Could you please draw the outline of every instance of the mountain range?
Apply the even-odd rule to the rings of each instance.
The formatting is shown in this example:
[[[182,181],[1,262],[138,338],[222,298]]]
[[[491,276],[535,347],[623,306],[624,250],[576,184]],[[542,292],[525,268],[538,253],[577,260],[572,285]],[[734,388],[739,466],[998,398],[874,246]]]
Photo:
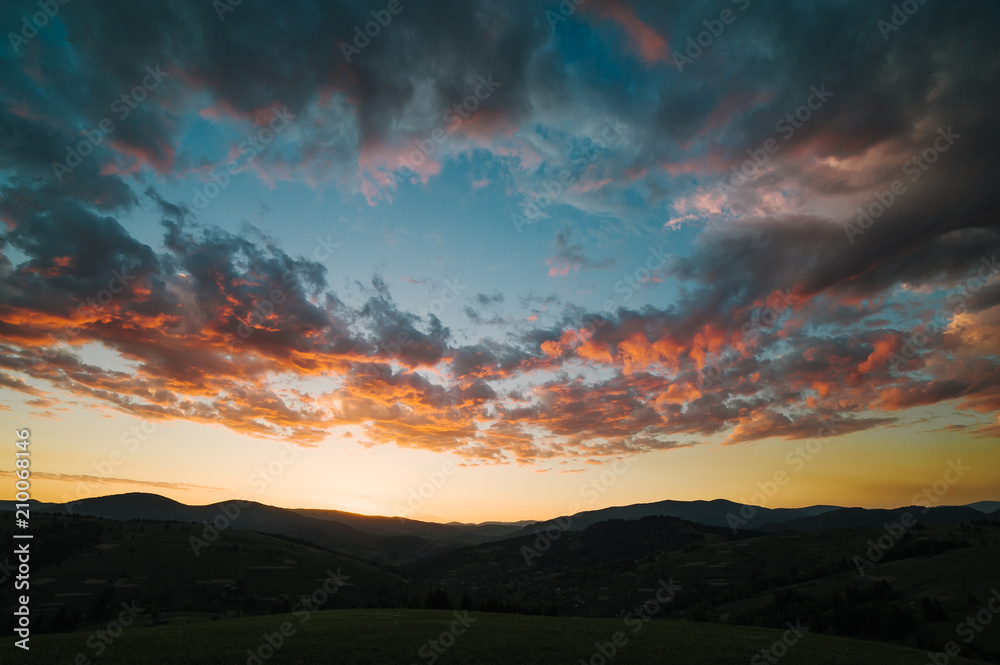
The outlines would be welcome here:
[[[870,527],[898,521],[907,511],[924,524],[967,523],[985,517],[1000,517],[1000,502],[983,501],[965,506],[903,507],[889,510],[819,505],[797,508],[770,508],[741,504],[722,499],[691,501],[670,500],[585,511],[544,521],[492,522],[477,524],[426,522],[398,517],[370,516],[332,510],[281,508],[254,502],[224,502],[200,506],[187,505],[153,493],[129,493],[84,499],[62,504],[31,501],[31,510],[41,513],[76,514],[122,521],[137,520],[159,520],[211,525],[214,520],[228,528],[269,533],[297,539],[384,564],[399,565],[414,562],[460,547],[534,534],[555,524],[563,531],[581,531],[599,523],[614,520],[634,521],[649,517],[671,517],[706,526],[774,533],[846,527]],[[0,507],[13,511],[13,502],[4,502]]]

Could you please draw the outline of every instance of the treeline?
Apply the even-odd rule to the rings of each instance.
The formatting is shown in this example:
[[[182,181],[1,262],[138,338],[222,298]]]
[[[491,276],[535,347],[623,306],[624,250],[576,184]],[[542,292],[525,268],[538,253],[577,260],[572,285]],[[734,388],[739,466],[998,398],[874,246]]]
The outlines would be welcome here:
[[[804,594],[796,589],[780,589],[773,592],[772,603],[759,609],[744,612],[734,617],[737,624],[776,628],[784,627],[787,622],[802,621],[812,632],[827,633],[842,636],[881,639],[896,639],[906,636],[916,625],[916,618],[894,601],[895,593],[888,582],[879,581],[866,587],[852,585],[815,596]]]

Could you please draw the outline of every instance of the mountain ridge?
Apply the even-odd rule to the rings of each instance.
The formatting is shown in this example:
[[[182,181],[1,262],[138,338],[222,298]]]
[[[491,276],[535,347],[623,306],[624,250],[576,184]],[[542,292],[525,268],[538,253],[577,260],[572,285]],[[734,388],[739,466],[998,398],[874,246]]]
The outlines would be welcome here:
[[[817,505],[794,508],[771,508],[741,504],[725,499],[687,501],[671,500],[583,511],[542,521],[496,522],[473,524],[426,522],[399,517],[371,516],[332,510],[283,508],[252,501],[232,500],[203,505],[188,505],[157,494],[136,492],[76,500],[62,504],[31,501],[29,506],[37,512],[85,515],[123,521],[155,520],[213,524],[294,538],[384,564],[403,565],[462,547],[529,535],[555,524],[566,531],[582,531],[593,525],[613,520],[635,521],[651,517],[672,517],[708,527],[758,531],[764,533],[814,530],[843,527],[868,527],[899,520],[904,511],[914,512],[918,521],[936,524],[998,518],[999,512],[982,512],[994,502],[978,502],[974,506],[902,507],[887,509]],[[0,502],[0,509],[13,510],[13,501]]]

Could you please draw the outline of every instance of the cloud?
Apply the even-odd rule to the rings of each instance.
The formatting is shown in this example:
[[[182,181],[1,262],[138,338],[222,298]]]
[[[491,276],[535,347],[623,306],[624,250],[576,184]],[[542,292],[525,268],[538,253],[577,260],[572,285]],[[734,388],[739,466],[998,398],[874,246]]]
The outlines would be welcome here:
[[[81,474],[68,474],[33,471],[32,476],[37,479],[65,482],[100,485],[109,484],[119,484],[136,485],[151,488],[159,488],[183,490],[221,490],[222,488],[185,483],[158,481],[150,481]],[[0,469],[0,476],[7,477],[15,477],[14,471]]]
[[[566,276],[572,271],[591,269],[607,269],[614,263],[613,259],[606,259],[598,261],[594,261],[584,256],[582,244],[572,242],[572,231],[565,230],[557,232],[554,244],[555,254],[545,261],[550,266],[548,276]]]

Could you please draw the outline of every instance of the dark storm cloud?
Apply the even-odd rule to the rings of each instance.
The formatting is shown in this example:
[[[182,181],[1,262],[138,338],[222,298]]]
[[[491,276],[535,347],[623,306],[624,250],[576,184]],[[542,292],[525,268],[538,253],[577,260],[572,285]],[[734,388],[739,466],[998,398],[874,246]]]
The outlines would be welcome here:
[[[81,302],[91,299],[111,285],[119,291],[129,287],[131,279],[143,279],[158,271],[158,259],[149,248],[133,239],[125,229],[112,217],[94,213],[68,197],[45,202],[23,195],[9,198],[0,203],[0,214],[18,220],[18,224],[0,239],[0,246],[9,245],[31,257],[5,278],[0,297],[0,301],[7,305],[36,307],[53,312],[66,313]],[[115,284],[115,271],[127,279]]]

